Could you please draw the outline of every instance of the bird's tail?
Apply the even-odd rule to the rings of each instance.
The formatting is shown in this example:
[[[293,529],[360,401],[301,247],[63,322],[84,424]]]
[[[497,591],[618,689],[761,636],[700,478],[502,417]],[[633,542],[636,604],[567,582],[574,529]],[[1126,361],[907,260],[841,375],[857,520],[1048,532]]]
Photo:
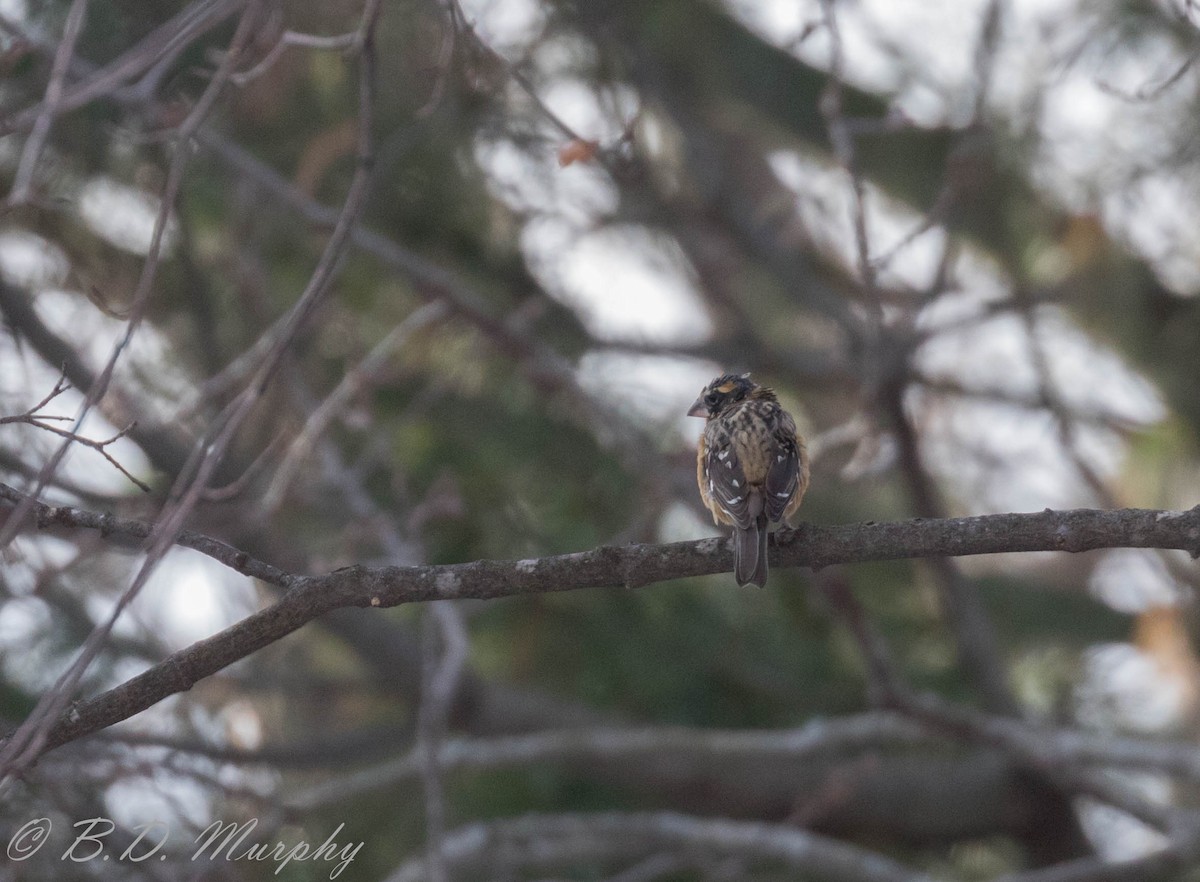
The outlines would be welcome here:
[[[743,586],[751,581],[756,574],[758,562],[759,542],[757,521],[748,529],[735,528],[734,550],[735,554],[735,578],[739,586]]]
[[[735,556],[735,579],[740,587],[750,583],[765,587],[768,571],[767,551],[768,527],[766,516],[759,516],[748,529],[736,529],[734,546]]]
[[[759,587],[765,587],[768,573],[768,521],[765,514],[758,519],[758,552],[757,563],[751,581]]]

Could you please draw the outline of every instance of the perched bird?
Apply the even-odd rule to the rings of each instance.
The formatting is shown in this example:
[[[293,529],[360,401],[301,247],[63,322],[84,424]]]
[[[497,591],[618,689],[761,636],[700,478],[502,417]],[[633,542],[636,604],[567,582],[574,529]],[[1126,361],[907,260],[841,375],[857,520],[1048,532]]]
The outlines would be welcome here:
[[[748,375],[724,374],[709,382],[687,414],[707,418],[700,438],[697,457],[697,479],[702,500],[717,522],[734,526],[735,577],[739,586],[751,583],[764,587],[768,574],[767,541],[769,523],[788,519],[800,505],[809,481],[808,458],[803,438],[798,435],[794,419],[780,405],[774,392],[753,382]]]

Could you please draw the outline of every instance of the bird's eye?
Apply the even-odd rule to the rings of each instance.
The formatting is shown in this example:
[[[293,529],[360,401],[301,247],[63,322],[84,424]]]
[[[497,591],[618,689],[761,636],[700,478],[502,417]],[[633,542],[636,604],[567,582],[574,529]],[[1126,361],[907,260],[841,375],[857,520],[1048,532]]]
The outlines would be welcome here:
[[[713,408],[718,404],[719,396],[714,392],[709,392],[704,397],[704,402],[707,407]]]

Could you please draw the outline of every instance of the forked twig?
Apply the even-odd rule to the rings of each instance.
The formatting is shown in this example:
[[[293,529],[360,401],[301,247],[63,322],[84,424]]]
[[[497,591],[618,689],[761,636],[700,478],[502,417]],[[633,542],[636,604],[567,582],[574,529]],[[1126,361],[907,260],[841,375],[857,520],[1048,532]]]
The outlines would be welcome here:
[[[136,486],[144,492],[150,492],[151,487],[130,473],[106,448],[127,435],[138,425],[135,420],[110,438],[103,440],[92,439],[78,432],[51,424],[52,421],[74,422],[74,418],[69,416],[43,413],[43,409],[59,396],[72,388],[63,373],[52,389],[41,401],[21,414],[0,416],[0,425],[24,424],[55,435],[66,440],[67,444],[74,443],[95,450],[116,469]]]

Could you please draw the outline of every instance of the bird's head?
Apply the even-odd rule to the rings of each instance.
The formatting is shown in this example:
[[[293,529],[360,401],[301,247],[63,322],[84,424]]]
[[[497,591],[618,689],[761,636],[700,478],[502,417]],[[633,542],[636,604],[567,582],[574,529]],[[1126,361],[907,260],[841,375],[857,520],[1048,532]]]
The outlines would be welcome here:
[[[689,416],[710,418],[721,412],[727,407],[748,397],[760,387],[750,379],[748,374],[724,374],[711,381],[703,390],[688,412]]]

